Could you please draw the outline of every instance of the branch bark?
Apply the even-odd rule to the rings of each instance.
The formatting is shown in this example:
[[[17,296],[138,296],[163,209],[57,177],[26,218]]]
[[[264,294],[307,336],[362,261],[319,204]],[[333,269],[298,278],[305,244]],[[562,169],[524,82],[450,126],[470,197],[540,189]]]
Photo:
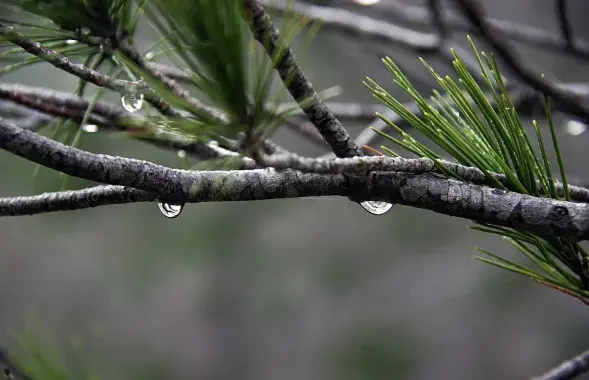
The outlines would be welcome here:
[[[187,171],[170,168],[144,161],[91,153],[69,147],[6,122],[0,118],[0,147],[14,154],[58,171],[81,178],[111,185],[125,186],[155,194],[160,201],[173,203],[237,201],[326,196],[344,196],[356,201],[382,201],[431,210],[442,214],[464,218],[478,222],[498,225],[535,233],[541,236],[557,236],[570,241],[589,240],[589,204],[559,201],[535,197],[447,179],[434,174],[416,174],[392,172],[373,172],[364,176],[350,177],[344,174],[306,174],[291,170],[280,172],[270,169],[231,171]],[[0,198],[0,204],[6,205],[11,201]],[[13,202],[10,207],[14,215],[15,206]]]
[[[571,359],[564,362],[555,368],[544,374],[538,377],[534,377],[530,380],[567,380],[572,379],[580,375],[589,371],[589,350],[588,350]]]
[[[277,58],[275,67],[289,92],[301,107],[309,119],[321,134],[337,157],[344,157],[363,156],[363,153],[355,143],[346,130],[332,112],[328,109],[304,74],[290,47],[284,45],[279,32],[262,6],[257,0],[244,0],[247,18],[253,33],[258,42],[264,47],[271,58]],[[310,104],[305,105],[303,101],[307,102],[313,100]],[[275,56],[281,54],[280,58]]]
[[[137,82],[133,82],[112,78],[99,72],[88,68],[81,64],[73,63],[66,57],[46,47],[41,44],[26,37],[12,28],[0,22],[0,36],[4,37],[9,41],[19,46],[29,53],[34,55],[56,67],[66,72],[76,76],[99,87],[104,87],[122,94],[123,95],[130,93],[140,93],[144,94],[146,100],[163,114],[171,116],[181,116],[176,110],[172,109],[170,105],[166,102],[150,87],[143,83]]]

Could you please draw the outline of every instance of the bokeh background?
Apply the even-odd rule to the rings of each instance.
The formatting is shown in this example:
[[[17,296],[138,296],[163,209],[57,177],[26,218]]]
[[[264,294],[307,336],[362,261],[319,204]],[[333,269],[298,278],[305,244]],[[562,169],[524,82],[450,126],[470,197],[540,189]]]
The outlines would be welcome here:
[[[541,286],[524,277],[495,269],[472,259],[477,245],[518,261],[518,253],[498,237],[468,230],[469,222],[399,205],[383,216],[372,216],[354,203],[341,199],[299,199],[217,204],[190,204],[178,219],[165,219],[154,204],[135,204],[33,216],[0,218],[0,339],[18,350],[10,337],[26,331],[46,341],[50,350],[80,367],[91,367],[108,379],[409,379],[521,379],[536,375],[589,347],[589,310],[581,302]],[[412,50],[323,27],[302,58],[305,72],[319,90],[339,84],[344,91],[335,101],[374,102],[362,82],[366,75],[399,94],[379,59],[385,53],[411,69],[418,88],[428,93],[434,85]],[[89,151],[133,157],[180,167],[176,153],[158,150],[146,144],[101,133],[85,135],[81,146]],[[542,0],[486,0],[487,10],[494,16],[557,31],[552,1]],[[0,151],[0,196],[32,195],[33,164]],[[589,81],[587,63],[529,46],[520,50],[528,58],[564,81]],[[569,174],[588,180],[589,134],[570,135],[563,126],[570,120],[564,115],[557,115],[561,147]],[[76,89],[77,80],[45,64],[39,64],[0,79],[68,91]],[[284,147],[305,155],[319,155],[327,152],[287,130],[280,130],[274,139]],[[569,2],[575,35],[589,39],[589,27],[585,21],[589,2]],[[383,10],[391,0],[383,0],[372,7],[363,7],[346,0],[330,2],[363,14],[399,23]],[[156,36],[145,22],[139,30],[139,46],[146,48]],[[467,46],[464,33],[454,35],[456,46]],[[354,136],[366,125],[347,123]],[[541,108],[524,119],[542,118]],[[434,56],[425,58],[444,71]]]

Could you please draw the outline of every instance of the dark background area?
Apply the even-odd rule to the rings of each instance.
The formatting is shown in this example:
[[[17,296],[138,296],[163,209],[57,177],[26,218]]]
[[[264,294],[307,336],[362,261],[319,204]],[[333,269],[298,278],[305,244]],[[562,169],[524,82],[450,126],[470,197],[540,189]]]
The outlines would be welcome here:
[[[44,332],[55,349],[68,355],[78,352],[106,378],[243,379],[524,379],[542,372],[588,347],[589,320],[587,307],[577,300],[541,286],[524,277],[495,269],[472,259],[477,246],[520,261],[517,251],[497,237],[466,229],[470,222],[397,205],[386,216],[372,216],[353,203],[342,199],[299,199],[217,204],[189,204],[178,219],[163,218],[155,204],[134,204],[0,220],[0,338],[27,330]],[[306,73],[319,91],[338,84],[344,89],[337,101],[374,102],[362,82],[367,75],[393,92],[393,82],[378,58],[385,54],[415,71],[419,89],[430,91],[433,84],[412,50],[323,27],[312,43],[302,62]],[[136,141],[96,133],[85,136],[81,147],[90,151],[138,158],[177,167],[181,166],[176,155]],[[485,2],[491,15],[556,31],[552,1],[540,0],[489,0]],[[0,151],[0,196],[32,195],[33,164]],[[525,57],[565,81],[589,81],[585,62],[532,47],[520,48]],[[589,134],[575,136],[565,133],[566,116],[558,115],[559,137],[565,163],[571,175],[589,180],[587,169]],[[38,64],[0,79],[73,92],[78,81],[46,64]],[[280,130],[274,139],[283,146],[306,156],[326,153],[287,130]],[[589,39],[588,2],[571,2],[571,19],[577,36]],[[387,0],[370,7],[361,7],[349,1],[334,2],[367,15],[398,22],[386,14]],[[139,48],[150,46],[156,36],[145,22],[139,29]],[[464,33],[456,33],[454,45],[467,46]],[[346,124],[354,137],[366,125]],[[541,108],[533,117],[542,119]],[[435,57],[425,57],[436,65]]]

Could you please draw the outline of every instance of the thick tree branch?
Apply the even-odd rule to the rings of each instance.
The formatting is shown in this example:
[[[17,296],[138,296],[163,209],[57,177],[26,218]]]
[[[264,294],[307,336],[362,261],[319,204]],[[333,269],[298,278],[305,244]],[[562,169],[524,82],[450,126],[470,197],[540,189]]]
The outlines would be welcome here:
[[[263,169],[236,171],[187,171],[170,168],[139,160],[95,154],[69,147],[6,122],[0,119],[0,148],[29,160],[73,176],[106,184],[130,187],[157,195],[159,200],[172,203],[238,201],[319,196],[344,196],[359,202],[368,200],[402,204],[489,224],[494,224],[532,232],[542,236],[556,236],[572,241],[589,240],[589,204],[559,201],[529,196],[442,178],[434,174],[417,174],[390,172],[373,172],[364,176],[351,177],[341,174],[331,175],[305,174],[290,170],[280,172],[270,169]]]
[[[272,167],[278,170],[293,169],[308,173],[327,174],[357,174],[372,171],[400,172],[404,173],[419,174],[431,173],[444,174],[439,168],[434,161],[428,158],[409,159],[400,157],[392,157],[382,156],[324,159],[304,157],[291,153],[284,153],[272,155],[261,155],[261,164],[268,167]],[[479,168],[465,166],[443,160],[439,160],[446,170],[466,181],[481,185],[494,186],[491,182]],[[589,203],[589,189],[577,186],[568,186],[573,201]],[[496,179],[504,185],[508,185],[508,178],[503,174],[489,173]],[[554,186],[562,197],[564,193],[563,183],[556,182]],[[539,180],[537,185],[541,187]]]
[[[289,47],[284,45],[279,32],[262,6],[257,0],[244,0],[246,16],[255,37],[267,51],[269,56],[273,57],[280,52],[281,56],[276,62],[275,67],[291,95],[299,104],[309,119],[321,134],[334,152],[339,157],[363,156],[363,152],[358,147],[336,117],[324,104],[310,82],[305,77],[301,67]],[[302,104],[308,100],[312,100],[311,104]]]
[[[589,371],[589,350],[588,350],[571,359],[564,362],[555,368],[540,376],[531,378],[531,380],[570,380]]]

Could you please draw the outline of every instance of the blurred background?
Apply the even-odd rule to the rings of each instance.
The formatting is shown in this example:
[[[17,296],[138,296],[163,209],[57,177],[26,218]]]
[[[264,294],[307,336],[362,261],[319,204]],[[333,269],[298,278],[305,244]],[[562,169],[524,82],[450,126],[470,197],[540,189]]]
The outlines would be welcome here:
[[[399,205],[383,216],[374,216],[345,199],[301,199],[217,204],[189,204],[177,219],[166,219],[155,204],[133,204],[25,217],[0,218],[0,341],[13,343],[11,336],[27,331],[45,338],[50,348],[74,365],[96,368],[102,379],[365,379],[524,379],[544,372],[558,363],[589,347],[589,309],[577,300],[541,286],[529,279],[493,268],[472,259],[478,246],[523,263],[516,250],[495,236],[467,230],[470,222]],[[409,48],[324,26],[301,57],[305,72],[319,91],[339,84],[344,92],[332,101],[375,102],[362,82],[367,75],[392,92],[407,100],[394,86],[379,58],[387,54],[405,68],[418,89],[428,94],[435,85],[417,59],[421,54]],[[486,9],[492,16],[557,32],[553,2],[544,0],[486,0]],[[90,151],[144,159],[179,168],[178,155],[146,144],[101,133],[85,134],[81,147]],[[587,62],[535,47],[517,45],[524,56],[567,83],[589,81]],[[571,133],[565,127],[570,119],[560,113],[557,117],[561,150],[570,175],[588,180],[589,133]],[[0,196],[33,195],[32,176],[35,165],[0,150]],[[5,76],[1,80],[73,92],[78,84],[74,78],[44,63]],[[349,0],[320,2],[417,30],[432,31],[432,25],[415,26],[386,13],[389,5],[400,1],[382,0],[369,7]],[[304,155],[320,155],[328,152],[284,128],[274,138],[280,145]],[[570,17],[576,37],[589,39],[589,27],[585,21],[589,2],[570,2]],[[157,37],[146,22],[139,27],[139,48],[146,49]],[[451,46],[468,47],[465,32],[455,32]],[[436,56],[427,54],[423,57],[442,71],[449,69]],[[525,115],[527,125],[534,118],[542,120],[542,107]],[[345,123],[354,137],[367,123]],[[413,6],[425,6],[424,2],[405,0]],[[116,96],[105,97],[120,105]]]

